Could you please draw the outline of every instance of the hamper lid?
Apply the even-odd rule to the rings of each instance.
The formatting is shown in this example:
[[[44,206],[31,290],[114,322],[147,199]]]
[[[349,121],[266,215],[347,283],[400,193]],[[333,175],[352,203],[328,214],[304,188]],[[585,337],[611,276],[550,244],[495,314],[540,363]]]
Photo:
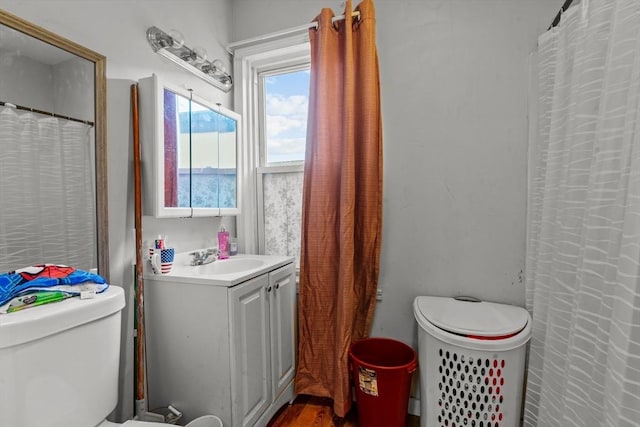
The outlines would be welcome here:
[[[509,338],[517,334],[524,329],[529,319],[529,313],[523,308],[509,305],[475,300],[471,298],[461,298],[431,297],[424,296],[415,298],[415,315],[443,330],[463,336],[496,340]]]

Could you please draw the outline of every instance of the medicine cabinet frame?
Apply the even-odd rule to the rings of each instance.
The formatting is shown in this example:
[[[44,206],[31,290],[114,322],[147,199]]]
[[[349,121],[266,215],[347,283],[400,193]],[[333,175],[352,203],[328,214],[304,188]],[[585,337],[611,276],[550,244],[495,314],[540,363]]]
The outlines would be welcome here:
[[[143,166],[143,206],[144,214],[162,218],[191,217],[208,217],[240,214],[240,164],[238,155],[240,147],[241,116],[233,111],[203,98],[193,92],[167,82],[154,74],[150,77],[141,79],[138,84],[139,88],[141,149]],[[165,90],[189,101],[189,124],[190,128],[188,170],[189,191],[188,206],[181,206],[179,201],[176,206],[166,206],[165,187],[167,179],[165,175],[166,164],[165,141]],[[226,158],[225,163],[229,163],[229,153],[225,156],[220,153],[221,137],[220,127],[215,127],[217,165],[195,166],[202,161],[203,156],[191,155],[196,143],[192,144],[193,128],[195,122],[194,113],[191,109],[192,104],[209,110],[220,115],[233,130],[225,133],[226,137],[225,144],[229,145],[230,138],[234,138],[235,148],[233,155],[234,167],[221,167],[221,156]],[[206,207],[194,205],[194,199],[198,200],[197,188],[194,192],[194,171],[204,171],[210,169],[215,170],[217,206]],[[235,168],[234,206],[220,207],[220,184],[222,175],[232,176]],[[178,174],[185,169],[185,159],[182,160],[183,168],[179,158],[175,167]],[[180,178],[176,177],[176,198],[182,193],[179,184]],[[176,139],[176,149],[179,154],[181,145],[179,135]],[[181,157],[176,153],[175,158]]]

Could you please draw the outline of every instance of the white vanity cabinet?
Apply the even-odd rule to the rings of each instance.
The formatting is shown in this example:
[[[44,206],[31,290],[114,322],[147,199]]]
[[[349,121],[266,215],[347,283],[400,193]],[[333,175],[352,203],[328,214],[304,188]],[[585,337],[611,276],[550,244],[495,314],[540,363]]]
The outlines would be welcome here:
[[[289,263],[232,286],[222,286],[184,281],[171,281],[169,276],[155,280],[148,276],[145,282],[145,302],[148,394],[149,408],[165,407],[171,404],[183,412],[184,423],[205,414],[214,414],[221,418],[225,427],[248,426],[265,426],[281,406],[293,399],[293,380],[295,369],[295,305],[296,285],[294,264]]]
[[[266,425],[272,415],[293,396],[286,397],[283,393],[293,380],[295,363],[294,335],[295,331],[294,317],[295,297],[295,270],[292,264],[268,273],[268,280],[251,281],[230,289],[231,327],[232,345],[235,355],[231,362],[233,376],[238,380],[232,383],[232,394],[237,400],[232,402],[234,426],[253,426],[260,420],[260,425]],[[241,420],[236,425],[235,420]]]

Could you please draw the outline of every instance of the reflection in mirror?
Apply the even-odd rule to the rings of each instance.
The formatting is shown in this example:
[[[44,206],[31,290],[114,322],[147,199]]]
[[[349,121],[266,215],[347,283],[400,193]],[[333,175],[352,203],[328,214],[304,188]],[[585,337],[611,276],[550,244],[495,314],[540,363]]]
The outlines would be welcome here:
[[[153,215],[157,217],[194,216],[209,216],[229,214],[237,214],[237,156],[239,115],[216,104],[211,103],[196,96],[191,91],[183,91],[159,82],[156,76],[140,80],[142,133],[143,144],[150,148],[142,152],[153,165],[151,172],[148,168],[145,181],[148,189],[147,194],[154,195],[156,200],[146,199],[145,208],[154,207]],[[151,99],[155,93],[155,99],[163,101],[153,107]]]
[[[0,25],[0,86],[0,101],[23,106],[47,113],[76,118],[82,121],[94,122],[94,64],[82,58],[11,28]]]
[[[165,146],[165,206],[170,207],[219,208],[236,208],[236,121],[201,103],[164,89]]]
[[[88,270],[97,267],[100,274],[108,278],[108,256],[106,195],[106,151],[104,133],[104,57],[1,10],[0,12],[0,145],[0,272],[42,263],[61,263]]]

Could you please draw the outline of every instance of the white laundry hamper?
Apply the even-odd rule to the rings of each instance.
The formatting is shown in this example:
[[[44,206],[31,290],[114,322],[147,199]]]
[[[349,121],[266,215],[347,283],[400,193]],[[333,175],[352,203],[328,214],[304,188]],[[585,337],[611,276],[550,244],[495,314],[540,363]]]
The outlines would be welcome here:
[[[526,352],[526,345],[531,335],[531,319],[529,313],[523,308],[502,304],[479,301],[472,298],[450,298],[421,296],[414,299],[414,314],[419,327],[419,352],[421,407],[420,422],[422,427],[514,427],[520,425],[520,419]]]

